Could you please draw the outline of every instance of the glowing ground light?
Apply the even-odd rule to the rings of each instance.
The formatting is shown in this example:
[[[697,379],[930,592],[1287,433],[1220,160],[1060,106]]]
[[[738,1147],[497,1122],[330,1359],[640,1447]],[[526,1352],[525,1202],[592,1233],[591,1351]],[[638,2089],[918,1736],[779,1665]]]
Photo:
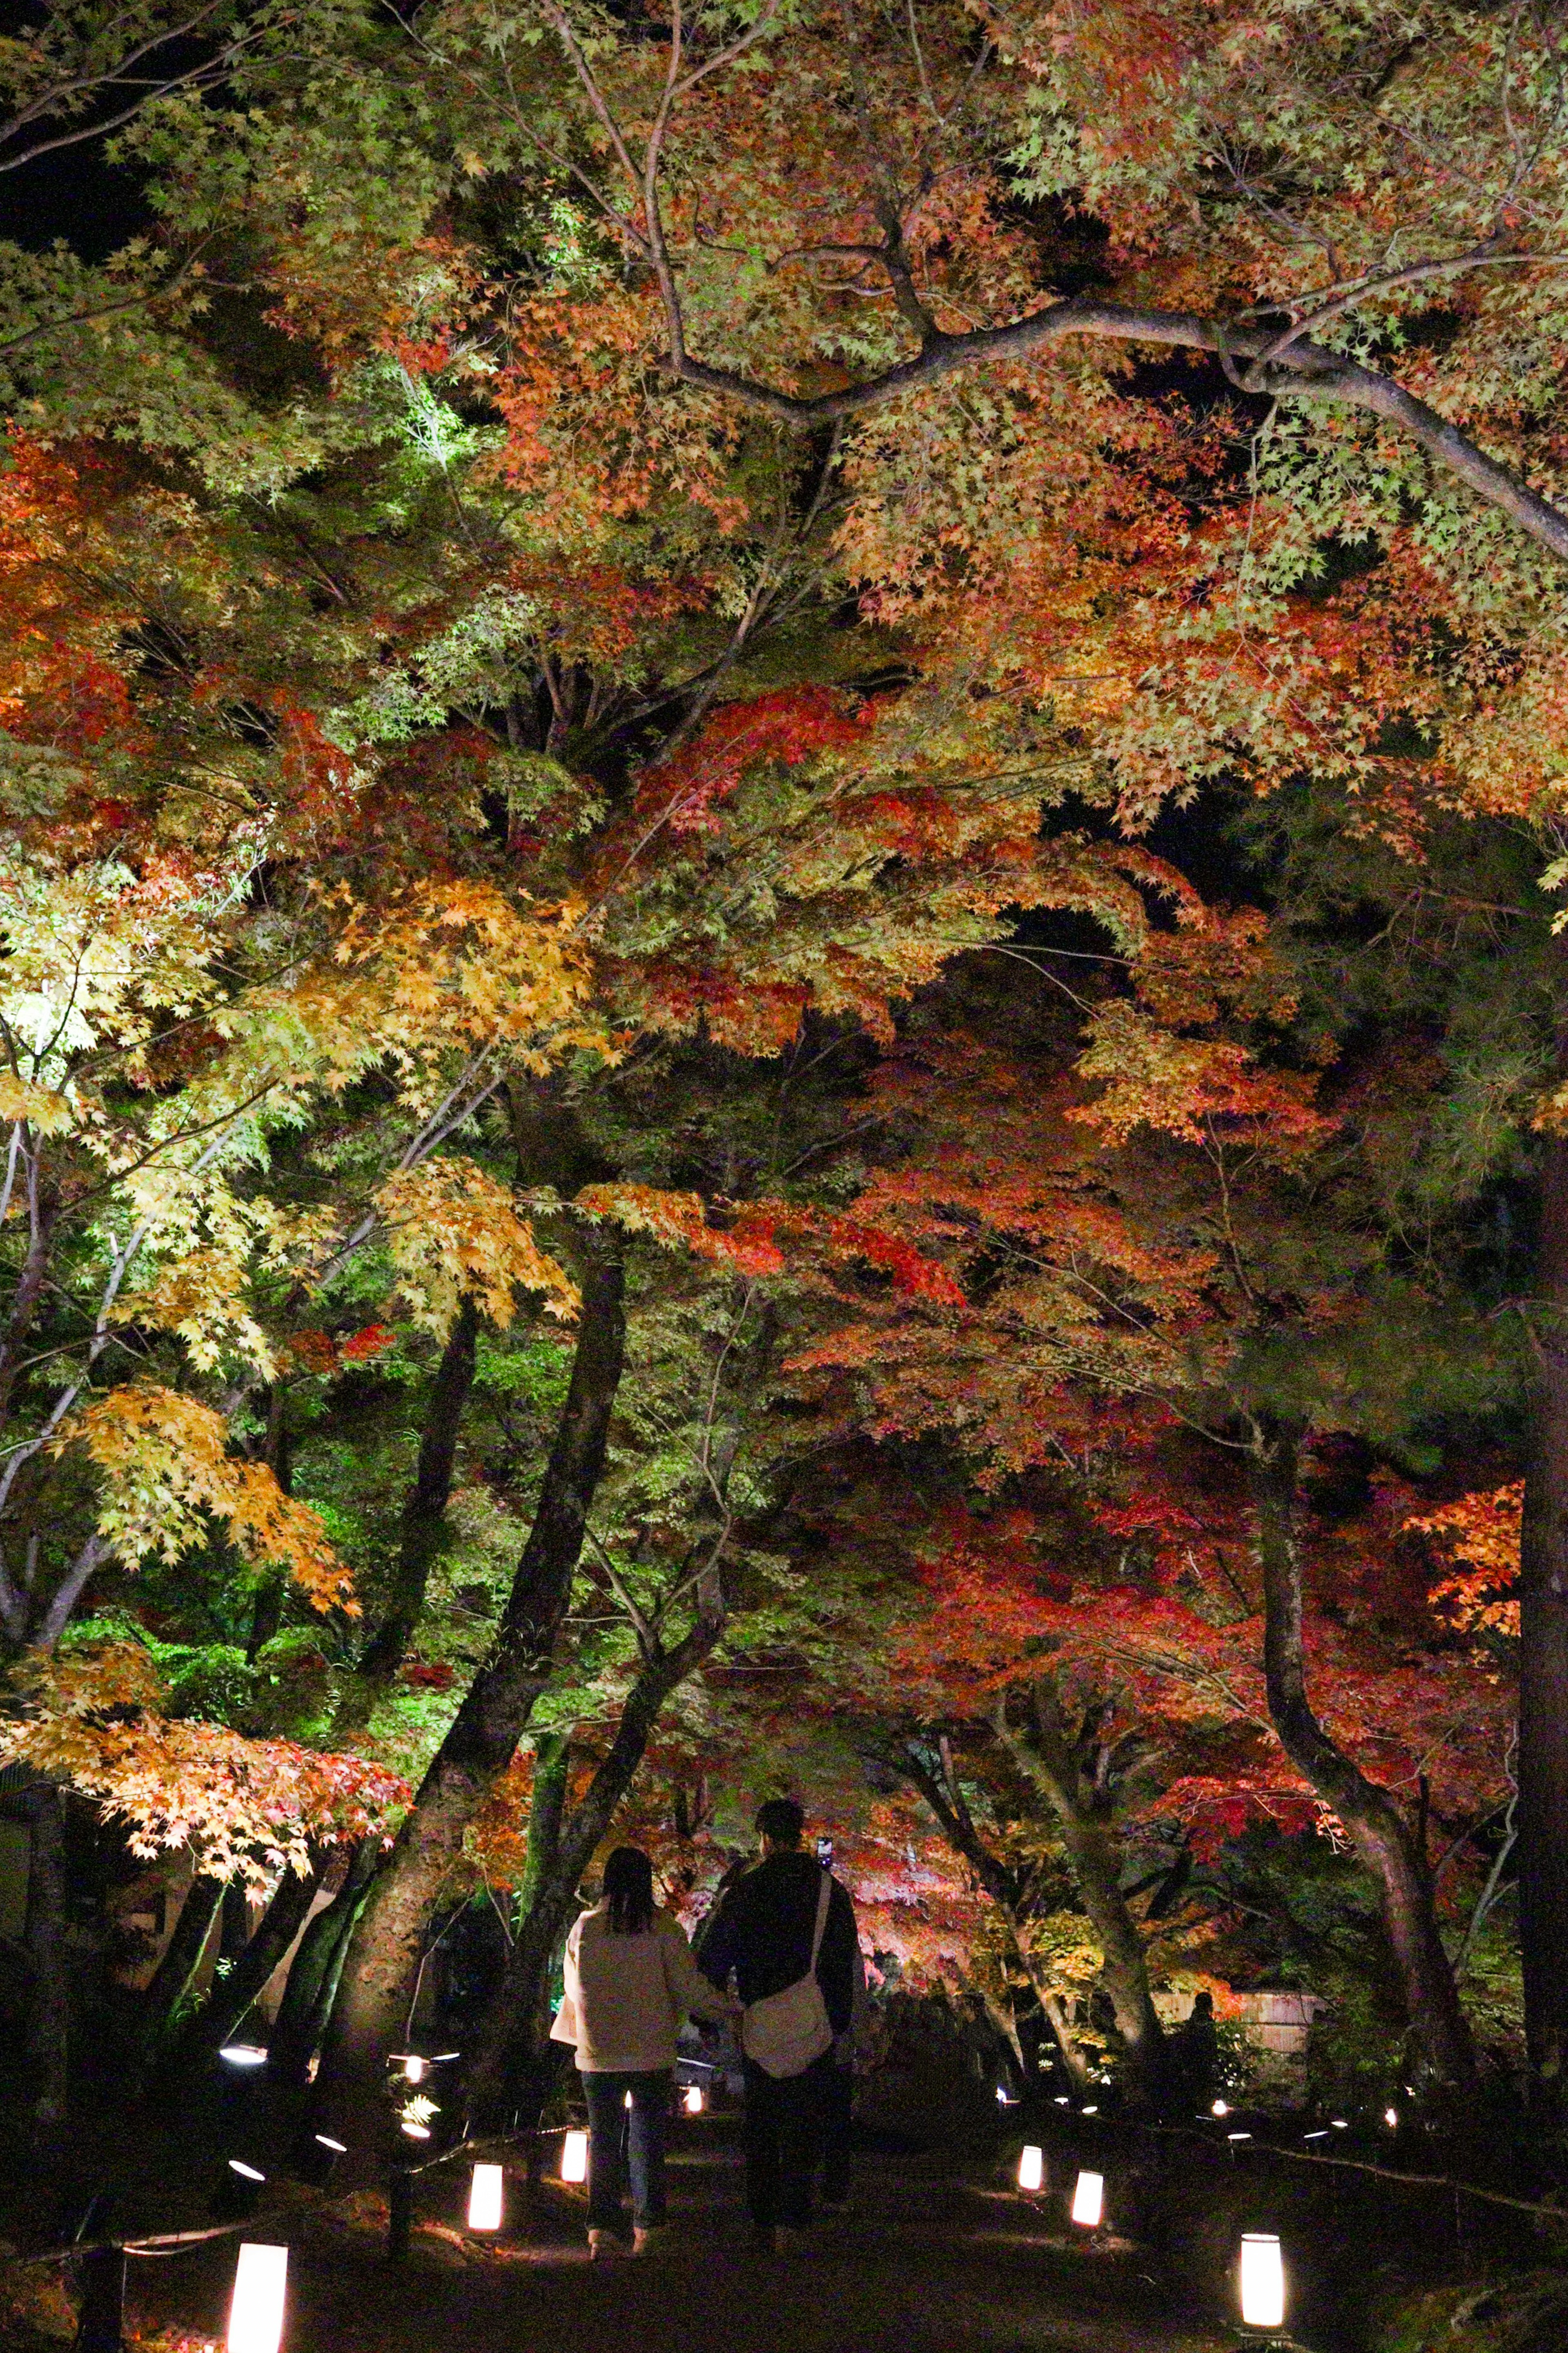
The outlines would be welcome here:
[[[1076,2182],[1071,2210],[1071,2220],[1075,2224],[1087,2228],[1099,2227],[1103,2216],[1104,2177],[1098,2173],[1080,2170]]]
[[[1212,2104],[1210,2113],[1214,2117],[1222,2117],[1230,2113],[1228,2104],[1222,2099],[1216,2099]]]
[[[259,2185],[266,2181],[265,2174],[242,2160],[229,2159],[227,2168],[247,2182]]]
[[[693,2116],[702,2113],[704,2105],[704,2095],[700,2087],[694,2084],[686,2089],[683,2097],[683,2106],[686,2113]]]
[[[473,2168],[468,2211],[468,2227],[473,2231],[497,2231],[501,2227],[503,2197],[504,2169],[500,2164],[479,2163]]]
[[[418,2122],[404,2119],[401,2125],[401,2130],[406,2137],[419,2140],[428,2140],[431,2137],[430,2127]]]
[[[1240,2288],[1241,2316],[1245,2326],[1262,2328],[1280,2327],[1284,2320],[1285,2287],[1280,2241],[1274,2234],[1244,2234],[1241,2243]]]
[[[287,2280],[288,2249],[281,2246],[245,2243],[239,2247],[228,2327],[227,2353],[278,2353],[282,2333]]]
[[[1386,2126],[1392,2128],[1398,2125],[1398,2113],[1392,2105],[1384,2111],[1384,2120]]]
[[[236,2043],[223,2046],[217,2054],[224,2063],[237,2068],[254,2068],[265,2063],[268,2057],[267,2050],[260,2046]]]
[[[584,2130],[569,2130],[564,2137],[561,2165],[561,2179],[563,2183],[579,2184],[585,2182],[587,2174],[589,2135]]]
[[[347,2145],[332,2137],[321,2134],[317,2134],[313,2137],[316,2143],[335,2157],[346,2154]]]
[[[1019,2161],[1017,2180],[1020,2190],[1037,2191],[1042,2188],[1044,2170],[1043,2150],[1039,2146],[1028,2145],[1022,2149]]]
[[[1089,2116],[1097,2115],[1099,2111],[1097,2103],[1084,2105],[1081,2112],[1084,2116]]]

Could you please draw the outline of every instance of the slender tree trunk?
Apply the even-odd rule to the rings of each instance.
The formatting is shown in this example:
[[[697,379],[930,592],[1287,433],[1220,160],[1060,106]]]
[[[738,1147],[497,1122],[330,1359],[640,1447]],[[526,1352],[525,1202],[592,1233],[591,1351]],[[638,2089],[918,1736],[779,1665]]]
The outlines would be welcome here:
[[[68,2105],[70,2003],[66,1947],[67,1884],[63,1812],[60,1790],[52,1783],[39,1782],[26,1791],[25,1805],[31,1832],[26,1936],[32,1978],[28,2003],[26,2049],[31,2080],[33,2138],[42,2147],[56,2146],[66,2129]]]
[[[1075,2089],[1081,2091],[1087,2088],[1090,2076],[1088,2060],[1059,1999],[1030,1968],[1031,1982],[1055,2041],[1066,2072]],[[1030,1967],[1026,1956],[1026,1968]]]
[[[272,2079],[282,2084],[299,2086],[308,2080],[310,2063],[326,2033],[350,1938],[366,1898],[381,1852],[381,1840],[373,1834],[359,1841],[351,1853],[342,1885],[307,1926],[292,1962],[275,2024],[270,2046]]]
[[[1552,1132],[1545,1138],[1536,1289],[1542,1306],[1536,1335],[1538,1356],[1521,1552],[1518,1832],[1523,1988],[1532,2108],[1549,2128],[1568,2124],[1568,1137]],[[1568,985],[1560,977],[1559,1071],[1568,1080]],[[1568,945],[1558,940],[1553,954],[1561,965]]]
[[[163,1957],[141,1998],[136,2062],[139,2073],[144,2077],[175,2031],[202,1963],[224,1898],[224,1882],[198,1872],[194,1875]]]
[[[313,1873],[302,1875],[287,1869],[246,1947],[226,1976],[216,1980],[205,2006],[189,2023],[181,2038],[180,2063],[188,2066],[208,2059],[234,2036],[283,1958],[305,1920],[325,1869],[324,1856]]]
[[[228,1969],[237,1965],[250,1941],[251,1930],[250,1911],[251,1896],[248,1883],[243,1878],[234,1878],[225,1883],[222,1894],[220,1939],[217,1960]]]
[[[489,1658],[476,1678],[430,1765],[384,1870],[377,1875],[351,1941],[323,2061],[323,2095],[335,2121],[359,2120],[358,2146],[366,2146],[365,2125],[376,2112],[385,2078],[385,2057],[407,2030],[427,1924],[461,1860],[463,1838],[484,1799],[512,1759],[537,1698],[551,1676],[555,1640],[569,1600],[591,1504],[599,1482],[625,1352],[624,1260],[616,1237],[597,1232],[586,1248],[579,1334],[568,1394],[542,1482],[538,1507]]]
[[[1028,1938],[1029,1901],[1027,1889],[1016,1873],[986,1847],[973,1820],[951,1767],[944,1740],[942,1777],[931,1771],[914,1748],[903,1745],[889,1758],[923,1797],[953,1850],[968,1864],[1007,1924],[1021,1964],[1028,1976],[1053,2033],[1069,2079],[1081,2090],[1089,2082],[1089,2062],[1057,1995],[1040,1975],[1030,1953]]]
[[[666,1701],[711,1651],[726,1623],[714,1568],[695,1624],[681,1641],[646,1659],[624,1704],[615,1737],[577,1810],[558,1829],[549,1868],[541,1872],[531,1903],[521,1919],[503,1979],[486,2013],[468,2090],[470,2118],[488,2118],[497,2114],[509,2072],[533,2058],[532,2039],[542,2017],[545,1984],[555,1949],[570,1923],[580,1879],[634,1778]]]
[[[1005,2047],[1012,2062],[1016,2088],[1021,2092],[1029,2089],[1029,2079],[1016,2019],[1010,1999],[1006,2006],[991,1993],[981,1990],[980,2000],[984,2013],[999,2041]]]
[[[1390,1796],[1361,1772],[1316,1718],[1306,1690],[1300,1556],[1296,1537],[1297,1433],[1276,1425],[1260,1429],[1251,1456],[1257,1538],[1265,1596],[1265,1665],[1270,1715],[1287,1756],[1338,1818],[1380,1891],[1384,1917],[1408,2016],[1429,2068],[1444,2083],[1462,2086],[1475,2078],[1475,2052],[1435,1915],[1431,1886],[1409,1830]]]
[[[446,1514],[451,1497],[459,1431],[475,1376],[479,1316],[472,1298],[462,1299],[434,1378],[415,1480],[403,1513],[399,1553],[386,1613],[358,1662],[357,1678],[365,1704],[361,1720],[402,1664],[420,1620],[430,1572],[447,1535]]]
[[[1110,2002],[1123,2052],[1128,2091],[1134,2106],[1156,2104],[1163,2084],[1165,2049],[1163,2032],[1152,1999],[1144,1943],[1121,1887],[1121,1856],[1113,1832],[1085,1786],[1053,1685],[1042,1677],[1032,1689],[1033,1740],[1026,1744],[1011,1730],[1001,1709],[994,1721],[999,1738],[1020,1768],[1042,1792],[1057,1817],[1069,1866],[1102,1953],[1100,1978]]]
[[[558,1854],[571,1771],[573,1726],[541,1738],[537,1742],[522,1883],[518,1892],[516,1910],[520,1919],[528,1916],[541,1888],[552,1873]]]

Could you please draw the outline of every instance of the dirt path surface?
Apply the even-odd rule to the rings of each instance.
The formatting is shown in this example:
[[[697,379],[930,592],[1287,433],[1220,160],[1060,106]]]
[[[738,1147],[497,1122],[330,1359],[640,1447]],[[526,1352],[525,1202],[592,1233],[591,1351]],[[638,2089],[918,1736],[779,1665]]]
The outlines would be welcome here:
[[[509,2226],[500,2242],[478,2248],[458,2228],[465,2176],[455,2167],[425,2178],[412,2253],[398,2268],[386,2263],[380,2232],[305,2209],[248,2227],[246,2235],[290,2242],[289,2353],[1213,2353],[1225,2340],[1215,2330],[1171,2313],[1135,2249],[1072,2243],[1054,2212],[1032,2207],[969,2170],[931,2158],[861,2159],[853,2220],[819,2222],[808,2253],[759,2257],[748,2247],[734,2123],[715,2117],[682,2130],[671,2158],[671,2235],[657,2258],[588,2265],[580,2203],[557,2188],[509,2181]],[[232,2241],[198,2258],[134,2267],[132,2304],[142,2329],[189,2332],[185,2343],[222,2342],[234,2256]]]

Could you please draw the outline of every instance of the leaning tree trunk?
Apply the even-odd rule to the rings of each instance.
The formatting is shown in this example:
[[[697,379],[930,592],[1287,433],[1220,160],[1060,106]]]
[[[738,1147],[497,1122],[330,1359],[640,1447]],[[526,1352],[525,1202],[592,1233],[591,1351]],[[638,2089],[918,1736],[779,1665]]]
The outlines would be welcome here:
[[[596,1233],[586,1248],[578,1339],[568,1393],[543,1478],[537,1510],[492,1649],[429,1767],[384,1867],[375,1879],[352,1938],[323,2059],[321,2089],[328,2116],[371,2165],[374,2119],[381,2113],[386,2056],[408,2031],[428,1921],[461,1863],[464,1837],[485,1799],[513,1758],[535,1703],[551,1676],[555,1641],[570,1596],[591,1504],[603,1470],[610,1420],[622,1370],[625,1341],[624,1259],[615,1236]]]
[[[554,1868],[558,1855],[572,1766],[573,1725],[540,1738],[536,1746],[523,1873],[515,1905],[519,1920],[526,1918]]]
[[[1301,1562],[1296,1534],[1298,1434],[1278,1424],[1259,1428],[1250,1458],[1258,1546],[1265,1599],[1265,1667],[1270,1718],[1290,1761],[1342,1824],[1362,1862],[1375,1881],[1408,2017],[1429,2068],[1444,2083],[1461,2086],[1474,2080],[1476,2063],[1473,2044],[1436,1917],[1430,1883],[1412,1834],[1387,1792],[1368,1779],[1327,1733],[1310,1704],[1306,1687]]]
[[[1546,2126],[1568,2124],[1568,1136],[1553,1132],[1544,1137],[1536,1291],[1541,1305],[1521,1552],[1518,1829],[1521,1951],[1531,2107]],[[1568,987],[1560,979],[1559,1071],[1568,1080]],[[1568,942],[1553,944],[1559,965],[1568,954]]]
[[[135,2072],[139,2080],[146,2079],[175,2033],[197,1978],[224,1898],[224,1881],[195,1871],[164,1951],[139,2001]]]
[[[1007,1925],[1020,1963],[1028,1978],[1057,2043],[1067,2074],[1077,2089],[1085,2089],[1089,2080],[1089,2064],[1059,1999],[1037,1969],[1028,1947],[1029,1893],[1020,1877],[984,1845],[960,1788],[945,1739],[941,1744],[942,1773],[936,1775],[914,1748],[905,1744],[887,1757],[921,1794],[935,1816],[953,1851],[968,1864]]]
[[[616,1733],[581,1803],[559,1827],[549,1866],[541,1870],[529,1908],[521,1919],[504,1976],[487,2010],[468,2088],[470,2118],[490,2119],[498,2113],[509,2078],[531,2069],[536,2057],[532,2041],[542,2023],[546,1982],[556,1948],[571,1919],[580,1878],[629,1789],[665,1703],[712,1651],[726,1624],[716,1563],[710,1563],[695,1623],[680,1642],[647,1654],[624,1704]]]
[[[1100,1981],[1110,2000],[1122,2049],[1128,2092],[1134,2107],[1156,2105],[1163,2085],[1165,2050],[1163,2031],[1152,2001],[1143,1940],[1121,1887],[1121,1859],[1111,1829],[1087,1789],[1051,1684],[1042,1677],[1032,1686],[1033,1740],[1026,1744],[1008,1727],[1004,1709],[994,1719],[999,1738],[1018,1767],[1042,1792],[1057,1818],[1070,1870],[1101,1950]]]
[[[197,2066],[207,2061],[233,2037],[289,1950],[309,1914],[326,1866],[323,1856],[312,1872],[302,1874],[287,1868],[251,1936],[229,1970],[216,1980],[205,2007],[190,2020],[181,2038],[176,2063],[183,2067]]]
[[[460,1303],[434,1377],[414,1482],[402,1515],[398,1555],[384,1615],[360,1658],[334,1720],[334,1736],[362,1728],[403,1662],[420,1620],[429,1576],[447,1535],[446,1515],[451,1497],[461,1423],[473,1385],[477,1356],[478,1311],[471,1297],[465,1296]]]
[[[351,1852],[342,1883],[305,1929],[289,1973],[270,2042],[270,2073],[275,2083],[297,2088],[308,2080],[310,2063],[326,2035],[350,1938],[366,1898],[383,1849],[380,1838],[374,1833],[358,1841]]]

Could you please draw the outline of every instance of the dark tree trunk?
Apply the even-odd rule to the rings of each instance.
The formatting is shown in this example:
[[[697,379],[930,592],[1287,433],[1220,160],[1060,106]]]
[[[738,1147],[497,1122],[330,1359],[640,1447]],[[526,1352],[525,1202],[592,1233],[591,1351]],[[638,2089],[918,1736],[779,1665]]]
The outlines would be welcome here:
[[[373,1835],[358,1842],[352,1852],[342,1885],[307,1926],[291,1965],[272,2034],[270,2072],[276,2083],[297,2087],[307,2082],[310,2065],[326,2033],[349,1941],[367,1895],[380,1855],[381,1841]]]
[[[303,1875],[286,1870],[253,1934],[231,1969],[216,1981],[205,2007],[190,2022],[181,2038],[180,2061],[188,2065],[209,2058],[232,2038],[282,1960],[309,1912],[325,1868],[324,1857],[312,1873]]]
[[[968,1864],[1007,1924],[1021,1967],[1027,1975],[1052,2032],[1070,2082],[1081,2090],[1090,2076],[1087,2057],[1074,2032],[1060,2000],[1038,1971],[1028,1950],[1027,1925],[1031,1915],[1031,1895],[1027,1882],[987,1848],[972,1819],[943,1743],[942,1774],[933,1771],[916,1749],[907,1745],[889,1753],[885,1758],[921,1792],[953,1850]]]
[[[540,1738],[536,1747],[523,1876],[517,1901],[518,1917],[527,1917],[542,1887],[554,1869],[559,1850],[571,1769],[573,1727]]]
[[[1121,1857],[1112,1829],[1085,1783],[1073,1746],[1063,1724],[1054,1685],[1041,1678],[1032,1690],[1033,1738],[1026,1744],[1011,1732],[1002,1713],[996,1717],[997,1733],[1015,1761],[1042,1791],[1056,1815],[1080,1899],[1102,1950],[1100,1980],[1110,1999],[1123,2053],[1128,2094],[1135,2107],[1156,2105],[1164,2084],[1164,2035],[1152,1999],[1144,1943],[1121,1887]]]
[[[57,2147],[66,2128],[68,2106],[70,2003],[67,1952],[67,1882],[62,1799],[58,1787],[42,1781],[27,1789],[24,1799],[31,1835],[26,1935],[31,1972],[26,2047],[31,2086],[33,2138],[40,2147]]]
[[[386,1613],[359,1662],[358,1670],[372,1701],[401,1667],[419,1621],[430,1572],[447,1536],[446,1514],[451,1495],[459,1431],[474,1379],[479,1317],[473,1300],[466,1296],[460,1304],[435,1376],[415,1480],[403,1514],[398,1559]]]
[[[221,1925],[218,1962],[230,1968],[237,1966],[250,1940],[251,1930],[249,1885],[243,1878],[234,1878],[224,1884],[221,1905]]]
[[[1463,2086],[1475,2078],[1475,2052],[1435,1913],[1431,1886],[1410,1831],[1386,1791],[1366,1778],[1316,1718],[1306,1691],[1300,1556],[1296,1535],[1298,1433],[1273,1424],[1259,1428],[1250,1458],[1256,1527],[1265,1599],[1265,1665],[1270,1716],[1289,1760],[1341,1822],[1379,1889],[1384,1922],[1410,2022],[1429,2069],[1444,2084]]]
[[[581,1803],[553,1836],[549,1867],[542,1868],[531,1902],[521,1919],[502,1981],[487,2012],[468,2084],[469,2117],[490,2121],[499,2112],[509,2071],[531,2062],[551,1963],[572,1916],[579,1881],[637,1774],[659,1714],[671,1694],[708,1656],[724,1629],[725,1616],[715,1573],[693,1628],[679,1643],[646,1658],[623,1707],[616,1733]]]
[[[1568,1138],[1555,1133],[1545,1137],[1536,1286],[1542,1307],[1536,1336],[1538,1356],[1521,1552],[1519,1774],[1519,1867],[1523,1985],[1531,2104],[1543,2125],[1559,2129],[1568,2121]],[[1568,1077],[1567,1034],[1559,1040],[1559,1068]]]
[[[543,1479],[535,1516],[492,1649],[430,1765],[385,1865],[374,1882],[350,1945],[323,2063],[323,2093],[329,2116],[359,2127],[342,2136],[363,2148],[385,2082],[385,2058],[407,2030],[428,1921],[461,1861],[464,1836],[484,1799],[512,1759],[538,1696],[550,1680],[558,1630],[568,1605],[588,1514],[599,1481],[625,1354],[624,1261],[617,1238],[600,1231],[585,1247],[579,1334],[568,1393]]]
[[[163,1954],[141,1999],[137,2043],[139,2073],[144,2074],[164,2048],[177,2027],[203,1960],[224,1895],[224,1882],[199,1873],[194,1876]]]

